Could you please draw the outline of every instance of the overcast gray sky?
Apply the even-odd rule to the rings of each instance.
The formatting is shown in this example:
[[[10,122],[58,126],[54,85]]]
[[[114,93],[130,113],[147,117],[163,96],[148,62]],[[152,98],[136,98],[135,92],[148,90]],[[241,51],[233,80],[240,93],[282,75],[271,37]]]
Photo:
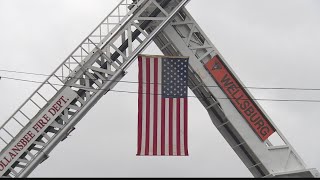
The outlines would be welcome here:
[[[202,105],[194,98],[189,99],[189,157],[158,157],[146,158],[136,157],[137,111],[137,94],[123,94],[110,92],[102,98],[80,122],[69,138],[57,146],[50,155],[49,159],[37,167],[30,177],[253,177],[214,126]],[[269,87],[320,88],[320,61],[320,1],[316,0],[227,0],[193,0],[186,7],[246,86]],[[119,0],[0,0],[0,69],[50,74],[98,24],[117,4]],[[310,168],[320,169],[320,103],[294,102],[269,102],[261,101],[260,104]],[[0,84],[0,123],[4,122],[39,85],[30,83],[1,79]],[[320,100],[320,91],[256,90],[250,90],[255,98],[284,99],[301,99]],[[44,80],[44,77],[31,76],[0,72],[0,75],[33,80]],[[137,63],[133,63],[128,74],[123,80],[137,81]],[[137,85],[120,84],[114,89],[136,91]],[[144,53],[149,54],[161,54],[155,45],[151,45]]]

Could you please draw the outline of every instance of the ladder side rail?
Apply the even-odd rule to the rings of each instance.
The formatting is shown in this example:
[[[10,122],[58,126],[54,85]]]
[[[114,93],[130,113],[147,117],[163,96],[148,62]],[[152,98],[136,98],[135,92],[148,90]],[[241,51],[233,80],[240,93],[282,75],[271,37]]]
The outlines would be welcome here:
[[[192,32],[200,32],[200,34],[205,40],[205,44],[203,45],[207,44],[208,46],[209,47],[205,47],[206,51],[211,53],[206,55],[208,56],[207,57],[211,55],[213,58],[214,54],[219,55],[224,63],[231,72],[231,73],[238,81],[242,87],[246,87],[237,75],[232,69],[231,67],[223,57],[222,55],[210,40],[201,28],[196,22],[191,15],[185,8],[182,12],[191,20],[189,21],[194,22],[194,24],[196,31]],[[257,101],[254,101],[258,107],[267,118],[274,128],[275,128],[276,132],[284,143],[288,148],[296,157],[301,165],[302,165],[305,169],[306,165],[302,159],[288,141],[280,130],[268,115]],[[247,93],[249,96],[249,98],[254,99],[253,95],[246,89],[244,89]],[[197,60],[203,61],[205,56],[202,53],[202,57]],[[273,146],[271,143],[271,147]],[[213,50],[213,51],[210,50],[214,49]]]
[[[258,163],[258,158],[254,154],[250,148],[243,143],[243,139],[239,138],[240,136],[232,125],[228,119],[225,115],[216,97],[210,92],[201,79],[193,69],[189,65],[189,73],[188,86],[207,110],[211,119],[215,119],[218,121],[212,121],[219,131],[227,141],[240,158],[248,168],[251,173],[256,177],[261,177],[265,175],[267,171],[263,164]],[[161,31],[154,40],[155,44],[159,47],[164,54],[170,56],[183,56],[177,49],[167,36]]]
[[[251,172],[255,177],[261,177],[265,175],[267,171],[263,164],[259,163],[258,158],[254,154],[250,148],[246,145],[240,137],[241,137],[237,132],[234,127],[230,124],[228,119],[225,115],[217,99],[207,88],[204,83],[190,65],[189,67],[189,73],[188,86],[194,93],[207,110],[211,118],[217,119],[219,122],[212,121],[225,138],[230,145],[242,160]],[[187,56],[182,54],[171,40],[163,30],[153,40],[155,43],[164,54],[170,56]],[[152,27],[147,30],[148,34],[152,29]],[[211,46],[206,45],[208,49]],[[178,12],[181,13],[182,11]]]
[[[250,171],[255,177],[263,177],[270,174],[270,173],[285,172],[289,174],[293,171],[304,171],[312,177],[317,173],[312,174],[313,170],[307,169],[305,164],[285,138],[276,126],[274,126],[285,145],[275,146],[268,140],[260,143],[264,152],[267,152],[265,157],[255,148],[249,140],[252,135],[244,137],[249,142],[245,142],[242,138],[243,134],[238,133],[239,129],[228,122],[219,125],[219,117],[214,116],[214,112],[220,112],[224,113],[223,111],[216,108],[207,109],[212,120],[222,134]],[[185,56],[190,55],[195,58],[192,60],[199,62],[207,58],[211,58],[218,54],[220,55],[215,47],[193,19],[186,9],[183,9],[179,14],[157,37],[154,41],[160,49],[166,55],[181,55]],[[198,70],[199,66],[193,66],[196,68],[195,75],[199,77],[200,81],[199,80],[197,87],[191,86],[189,80],[189,88],[196,88],[193,90],[203,105],[207,105],[203,100],[206,96],[199,97],[197,95],[206,94],[208,87],[200,80],[206,77],[205,76],[206,72],[202,70]],[[276,160],[279,156],[275,150],[285,150],[288,156],[280,160]],[[270,158],[269,161],[278,161],[276,166],[266,163],[266,157]],[[176,37],[181,37],[183,41],[179,40],[177,41]],[[195,90],[197,89],[201,89],[199,94]],[[209,92],[211,93],[213,88],[209,88]],[[218,92],[217,96],[224,95]],[[254,97],[249,93],[248,93],[250,98]],[[184,28],[180,28],[177,26],[184,26]],[[273,126],[275,124],[270,120]],[[202,69],[204,65],[200,65]],[[211,86],[214,84],[210,84],[207,86]],[[179,32],[180,29],[183,32]],[[186,51],[183,49],[189,49]],[[226,116],[224,119],[227,120]],[[260,109],[263,109],[259,106]]]
[[[39,107],[37,103],[36,103],[31,99],[36,95],[38,95],[47,102],[43,109],[45,109],[51,101],[46,100],[49,99],[54,99],[54,96],[45,98],[42,94],[41,96],[40,90],[45,89],[44,86],[48,84],[57,91],[59,90],[55,86],[61,87],[65,86],[61,77],[63,78],[63,76],[56,76],[57,72],[62,71],[62,75],[64,70],[64,69],[68,68],[69,72],[72,69],[69,69],[71,63],[70,62],[70,56],[71,58],[79,47],[83,48],[80,46],[87,40],[84,40],[72,53],[66,60],[61,63],[61,64],[34,92],[18,109],[2,126],[0,130],[3,130],[1,132],[5,132],[7,134],[12,137],[10,138],[12,139],[5,141],[1,136],[1,139],[5,144],[5,148],[1,148],[2,152],[3,153],[16,139],[15,137],[17,137],[23,133],[24,131],[32,121],[30,117],[30,119],[26,116],[24,117],[27,117],[29,121],[25,126],[21,124],[21,122],[14,117],[17,113],[17,112],[21,112],[24,116],[25,114],[20,110],[29,102],[31,102],[38,107]],[[13,121],[16,122],[22,127],[17,134],[16,134],[14,138],[11,134],[6,131],[5,126],[11,122]],[[139,8],[144,1],[137,1],[136,3],[132,4],[128,4],[127,1],[128,0],[124,0],[118,4],[120,5],[124,4],[127,10],[130,5],[130,11],[128,11],[132,14]],[[120,23],[111,31],[110,30],[109,36],[105,37],[104,39],[108,38],[111,34],[117,30],[118,30],[121,25],[121,23],[125,22],[125,18],[124,20],[120,20],[120,18],[124,17],[130,17],[129,15],[127,16],[122,16],[120,17],[121,14],[119,14],[119,19]],[[58,78],[54,80],[60,84],[54,84],[54,86],[48,81],[53,78]],[[73,63],[79,65],[79,64],[78,60],[77,62],[75,59]],[[120,7],[116,7],[115,10],[116,10]],[[99,25],[101,26],[104,22],[103,22]],[[42,112],[40,111],[37,113],[39,114]],[[4,134],[3,133],[0,135],[2,136]],[[112,14],[113,12],[109,13]],[[16,128],[15,131],[17,131]],[[122,3],[125,2],[127,3]],[[69,68],[68,66],[69,63]]]
[[[99,91],[96,92],[81,108],[59,132],[59,133],[54,136],[47,144],[36,156],[26,168],[21,171],[18,175],[18,177],[24,177],[28,176],[37,165],[42,162],[54,148],[64,137],[68,132],[71,129],[77,124],[80,120],[95,104],[99,99],[113,87],[117,84],[118,80],[125,76],[125,70],[130,66],[135,59],[138,54],[150,43],[152,39],[169,21],[174,15],[177,12],[189,1],[187,0],[181,0],[179,4],[175,8],[171,10],[171,12],[154,31],[154,32],[147,37],[139,46],[133,53],[128,56],[128,60],[122,64],[121,68],[117,70],[117,72],[111,77],[109,81],[105,82]],[[131,22],[134,23],[135,19]]]
[[[115,38],[115,32],[112,37],[107,40],[101,48],[97,47],[93,52],[94,53],[98,52],[103,55],[106,59],[110,60],[101,65],[100,69],[106,69],[112,63],[117,63],[119,68],[125,60],[120,60],[117,58],[126,58],[122,52],[125,52],[128,48],[132,54],[133,48],[132,41],[129,48],[129,38],[123,41],[121,46],[117,48],[115,44],[115,39],[119,39],[119,35]],[[154,0],[151,0],[144,4],[148,5],[141,10],[139,15],[139,20],[144,19],[148,19],[148,17],[156,17],[161,11],[153,6],[152,7],[152,3],[158,3]],[[138,20],[138,19],[134,19],[131,23],[133,27],[139,27],[131,34],[131,41],[138,39],[140,34],[145,34],[144,30],[145,30],[152,21],[153,20],[145,20],[138,24],[133,21]],[[77,68],[73,73],[72,77],[76,77],[65,83],[71,84],[75,84],[78,79],[81,78],[81,74],[77,73],[79,71],[85,71],[85,69],[91,66],[96,63],[94,59],[89,60],[91,61],[85,61],[86,64],[81,65],[84,69]],[[172,2],[169,0],[164,0],[157,6],[166,6]],[[90,79],[90,85],[94,84],[93,80],[99,78],[94,73],[94,77]],[[124,28],[117,34],[124,34],[127,28]],[[114,53],[111,53],[110,44],[113,45]],[[79,90],[78,93],[80,95],[84,93],[84,90]],[[145,13],[143,13],[146,8],[149,10]],[[172,9],[168,10],[171,11]],[[110,56],[109,58],[108,53]]]
[[[191,19],[191,21],[195,23],[196,28],[205,39],[208,44],[208,47],[206,47],[207,50],[211,48],[214,50],[215,54],[220,56],[224,63],[228,68],[231,72],[232,75],[235,76],[235,77],[242,87],[246,87],[239,77],[237,75],[233,70],[226,60],[224,59],[222,55],[219,51],[210,40],[201,28],[196,22],[191,15],[186,9],[183,10],[187,17]],[[284,142],[286,144],[292,147],[289,142],[285,137],[278,127],[276,125],[264,110],[261,106],[257,100],[254,100],[256,104],[263,113],[270,121],[270,122],[276,130],[276,131]],[[245,89],[245,90],[249,96],[250,99],[255,99],[249,90]],[[200,58],[199,58],[199,60],[204,60]],[[301,158],[299,158],[302,162],[303,162]],[[303,164],[305,165],[304,162]],[[212,54],[211,56],[213,56]],[[273,146],[272,144],[271,146]]]
[[[110,31],[106,33],[109,34],[105,37],[103,39],[99,44],[103,44],[103,40],[104,41],[117,31],[121,25],[123,23],[130,17],[130,13],[132,17],[132,15],[135,10],[145,2],[141,0],[140,0],[135,3],[137,4],[128,4],[127,1],[129,0],[122,0],[118,5],[94,30],[88,37],[83,40],[79,46],[71,53],[66,60],[65,60],[54,70],[52,74],[48,76],[42,84],[28,97],[26,101],[24,101],[20,107],[10,116],[8,120],[4,122],[0,128],[0,131],[9,123],[12,121],[17,121],[14,117],[27,103],[31,101],[33,104],[32,100],[32,96],[33,97],[45,86],[43,85],[49,84],[49,80],[55,76],[56,77],[57,77],[57,73],[59,78],[63,81],[69,77],[64,77],[64,72],[66,68],[71,66],[69,65],[73,63],[78,65],[79,63],[77,60],[72,58],[76,53],[90,38],[103,24],[107,24],[107,22],[108,18],[114,14],[120,6],[124,6],[128,7],[126,9],[130,6],[130,11],[128,15],[123,17],[121,16],[122,19],[118,21],[120,22]],[[5,144],[10,144],[7,142],[1,138],[1,139]],[[5,148],[0,147],[1,152]],[[14,137],[10,139],[11,142],[14,138]],[[68,70],[69,73],[73,70]],[[20,129],[21,131],[25,126]],[[59,76],[60,73],[63,76]],[[119,16],[120,18],[120,13]]]

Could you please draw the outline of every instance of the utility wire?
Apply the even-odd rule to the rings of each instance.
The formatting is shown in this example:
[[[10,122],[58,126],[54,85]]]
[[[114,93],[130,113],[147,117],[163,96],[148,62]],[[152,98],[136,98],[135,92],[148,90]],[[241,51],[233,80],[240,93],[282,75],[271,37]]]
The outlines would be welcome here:
[[[302,91],[320,91],[320,88],[291,88],[277,87],[279,88],[273,87],[259,87],[251,86],[242,87],[245,89],[265,90],[285,90]],[[0,72],[6,72],[11,73],[24,74],[41,76],[50,77],[51,75],[36,73],[27,72],[17,71],[6,70],[0,69]],[[131,84],[137,84],[140,82],[132,81],[112,81],[114,82],[126,83]],[[218,86],[208,86],[204,85],[202,86],[209,87],[220,87]],[[89,80],[99,80],[101,79],[94,79],[90,78]],[[56,76],[58,77],[67,78],[64,76]],[[142,83],[145,84],[156,84],[154,83]],[[110,81],[112,80],[101,80],[103,81]],[[84,78],[75,78],[78,79],[86,79]],[[157,83],[160,85],[161,85],[161,83]],[[29,80],[25,80],[23,81],[27,81]],[[9,79],[8,76],[7,79]],[[15,78],[10,78],[13,79]],[[0,78],[1,80],[1,76]]]
[[[316,103],[320,103],[320,100],[304,100],[302,99],[298,100],[280,99],[262,99],[258,98],[260,99],[240,99],[243,100],[247,100],[262,101],[281,102],[303,102]],[[42,84],[43,82],[36,81],[30,80],[21,79],[15,78],[6,77],[2,76],[3,79],[13,80],[17,81],[21,81],[25,82]],[[148,94],[146,93],[141,93],[133,91],[114,90],[109,90],[109,91],[118,93],[137,94]],[[222,100],[231,100],[236,98],[224,98],[208,97],[186,96],[189,98],[202,98],[200,99],[207,98],[212,98]],[[67,85],[55,84],[51,83],[49,84],[63,87],[72,87],[74,86]],[[98,89],[87,87],[89,88],[82,88],[85,90],[91,90],[89,89],[96,90],[104,90],[105,92],[105,89],[97,88]],[[162,95],[160,94],[156,94],[148,93],[151,95]]]

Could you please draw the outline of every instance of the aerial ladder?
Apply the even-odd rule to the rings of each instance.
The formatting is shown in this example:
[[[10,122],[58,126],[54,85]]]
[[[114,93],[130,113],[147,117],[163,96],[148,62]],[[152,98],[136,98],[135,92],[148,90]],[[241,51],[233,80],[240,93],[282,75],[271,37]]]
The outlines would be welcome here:
[[[0,128],[0,177],[27,177],[35,168],[49,157],[50,152],[74,130],[76,125],[97,102],[107,93],[114,88],[121,79],[125,76],[128,69],[138,55],[153,41],[166,56],[190,56],[188,85],[207,111],[213,123],[245,165],[254,177],[320,177],[319,172],[315,169],[308,169],[304,162],[260,106],[246,89],[219,52],[194,20],[185,7],[189,0],[122,0],[117,6],[71,54],[61,64],[12,115]],[[261,116],[258,122],[250,122],[250,114],[252,121],[253,111]],[[240,106],[235,92],[242,93],[244,98]],[[273,137],[277,137],[277,144],[272,143]],[[221,76],[222,71],[226,76]]]

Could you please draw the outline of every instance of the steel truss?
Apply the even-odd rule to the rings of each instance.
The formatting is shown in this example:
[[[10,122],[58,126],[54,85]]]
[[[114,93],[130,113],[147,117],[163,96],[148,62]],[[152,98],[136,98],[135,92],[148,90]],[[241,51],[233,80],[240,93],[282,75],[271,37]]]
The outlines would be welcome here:
[[[269,138],[265,143],[257,137],[230,101],[219,100],[215,97],[226,97],[220,88],[208,87],[216,84],[203,65],[218,54],[227,65],[225,60],[184,7],[189,0],[136,0],[132,2],[128,0],[122,0],[117,6],[98,26],[41,85],[0,128],[0,144],[1,156],[10,150],[9,147],[19,142],[19,138],[31,125],[44,110],[66,90],[71,90],[76,93],[76,97],[49,126],[49,127],[30,144],[20,157],[10,163],[6,169],[0,172],[1,177],[26,177],[41,163],[49,157],[49,153],[74,130],[76,125],[104,94],[108,93],[125,75],[126,71],[133,62],[138,54],[144,50],[149,44],[153,40],[165,55],[190,56],[189,77],[189,86],[208,112],[213,123],[218,129],[252,174],[256,177],[320,177],[317,169],[307,169],[305,164],[272,121],[278,137],[282,141],[282,145],[273,145]]]

